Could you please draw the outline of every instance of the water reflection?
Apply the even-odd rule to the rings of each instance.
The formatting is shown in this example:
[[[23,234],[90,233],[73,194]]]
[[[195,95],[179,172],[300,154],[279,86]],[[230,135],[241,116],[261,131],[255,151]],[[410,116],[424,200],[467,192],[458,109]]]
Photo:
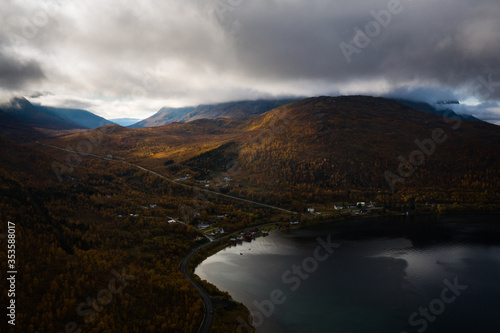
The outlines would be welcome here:
[[[455,303],[448,305],[442,314],[426,328],[426,332],[489,332],[498,331],[496,315],[500,309],[500,286],[498,282],[500,274],[500,227],[495,223],[499,216],[473,216],[429,217],[350,221],[284,233],[276,231],[267,237],[226,249],[204,261],[196,270],[196,274],[233,295],[234,299],[243,303],[253,311],[257,311],[256,304],[269,298],[270,292],[276,288],[283,291],[286,302],[275,307],[273,314],[266,318],[256,332],[331,332],[352,333],[363,332],[416,332],[418,327],[409,323],[410,315],[441,295],[444,279],[451,281],[457,277],[469,287]],[[283,273],[312,255],[317,244],[317,237],[329,234],[341,245],[327,261],[318,263],[317,269],[304,280],[296,291],[291,290],[290,285],[283,282]]]

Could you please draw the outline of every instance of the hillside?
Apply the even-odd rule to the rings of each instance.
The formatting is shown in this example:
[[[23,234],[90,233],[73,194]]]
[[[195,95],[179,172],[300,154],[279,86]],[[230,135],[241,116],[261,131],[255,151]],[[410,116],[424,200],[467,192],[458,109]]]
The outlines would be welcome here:
[[[166,107],[161,109],[154,115],[133,125],[129,126],[131,128],[139,128],[160,126],[175,122],[179,122],[183,123],[200,119],[212,119],[221,118],[242,119],[247,118],[253,115],[261,114],[268,111],[283,105],[296,101],[298,99],[283,99],[281,100],[268,100],[246,101],[231,102],[209,105],[200,105],[196,107],[176,108],[170,108]]]
[[[169,216],[180,218],[179,208],[193,205],[193,192],[127,164],[87,156],[81,159],[75,154],[38,144],[20,145],[0,137],[0,218],[5,224],[9,221],[15,224],[16,246],[16,267],[22,268],[22,274],[16,275],[16,284],[21,292],[16,293],[16,329],[8,329],[5,321],[0,327],[2,332],[64,332],[70,323],[80,331],[133,332],[156,332],[170,330],[177,332],[196,332],[203,317],[203,304],[196,290],[178,269],[180,261],[199,244],[200,234],[196,228],[180,223],[167,223]],[[268,216],[231,203],[213,200],[203,206],[216,212],[231,214],[226,220],[237,228],[249,223],[257,223]],[[82,316],[78,310],[86,299],[108,290],[111,281],[124,292],[117,294],[102,313],[92,312],[90,303]],[[233,331],[239,323],[226,318],[248,317],[248,310],[227,299],[228,309],[217,309],[217,314],[226,319],[218,324],[221,331]],[[108,137],[129,135],[131,130],[114,125],[86,132],[86,141],[97,146]],[[71,168],[65,169],[60,182],[53,166],[71,163]],[[0,295],[2,305],[10,302],[6,292]],[[7,263],[7,251],[0,251],[0,260]],[[0,234],[0,242],[4,245],[7,228]],[[1,271],[0,278],[5,280],[8,276],[5,269]],[[132,328],[129,321],[132,317],[136,318]],[[223,292],[215,295],[229,298]]]
[[[349,197],[353,191],[362,192],[364,197],[381,200],[383,193],[392,196],[391,187],[399,196],[409,196],[420,201],[438,200],[452,202],[459,191],[463,200],[474,193],[474,200],[489,201],[485,189],[498,191],[500,180],[497,171],[500,166],[499,156],[491,152],[500,151],[500,127],[486,123],[443,118],[422,113],[394,101],[378,98],[354,96],[334,98],[326,97],[308,99],[288,105],[253,119],[248,123],[247,129],[258,133],[243,142],[238,161],[249,183],[256,184],[269,189],[280,188],[282,192],[291,192],[290,200],[305,193],[314,201],[330,196],[336,198]],[[418,153],[424,149],[415,142],[430,142],[436,129],[442,129],[443,142],[427,145],[429,155]],[[414,166],[405,167],[402,172],[398,172],[400,157],[407,162],[411,154],[415,159]]]
[[[33,104],[24,98],[14,98],[7,103],[0,105],[0,135],[18,142],[27,142],[37,140],[49,136],[61,135],[72,131],[93,128],[113,123],[103,118],[84,110],[47,107]]]
[[[360,96],[311,98],[288,104],[245,120],[225,119],[204,119],[143,129],[131,129],[113,125],[23,145],[13,143],[0,137],[0,219],[15,222],[21,245],[15,255],[24,267],[17,281],[31,292],[18,295],[19,318],[34,318],[38,325],[35,330],[29,321],[19,320],[19,330],[46,332],[63,331],[67,322],[75,322],[84,332],[100,327],[107,331],[124,331],[129,327],[131,317],[137,318],[137,332],[146,327],[151,331],[196,332],[203,314],[203,305],[195,289],[179,271],[179,260],[200,243],[200,232],[193,226],[207,221],[229,233],[258,224],[296,219],[304,223],[314,220],[306,208],[313,207],[328,219],[360,214],[384,215],[396,212],[498,211],[500,204],[500,127],[488,123],[445,118],[420,112],[393,100]],[[74,311],[90,295],[94,295],[107,286],[112,270],[123,271],[135,278],[103,314],[86,320]],[[238,324],[236,317],[249,315],[234,304],[226,308],[215,310],[216,331],[233,332]],[[334,205],[346,206],[360,201],[375,201],[379,207],[364,213],[357,209],[337,211]],[[263,207],[254,202],[269,204],[304,214],[299,216]],[[186,223],[167,223],[172,217]],[[6,253],[0,251],[0,259],[6,260]],[[221,318],[229,318],[227,323],[217,323]],[[147,172],[144,167],[166,177]],[[214,290],[216,296],[229,297]],[[0,277],[6,279],[4,270]]]
[[[95,149],[101,153],[117,154],[168,176],[175,177],[188,173],[195,177],[218,179],[224,175],[230,176],[235,187],[224,187],[228,193],[270,203],[301,206],[307,203],[363,199],[368,200],[410,200],[422,202],[498,202],[500,161],[498,155],[491,152],[500,151],[500,127],[487,123],[445,118],[420,112],[393,100],[359,96],[333,98],[329,97],[311,98],[289,104],[243,121],[217,120],[199,120],[184,124],[177,123],[155,128],[128,130],[119,134],[104,135],[104,141]],[[54,142],[62,146],[78,142],[83,136],[79,134]],[[415,164],[400,168],[400,157],[406,162],[411,155]],[[429,143],[435,134],[439,143]],[[230,150],[223,148],[230,141]],[[219,157],[222,163],[214,162]]]
[[[15,141],[18,142],[30,142],[38,140],[45,137],[43,133],[25,124],[16,117],[12,115],[2,111],[0,107],[0,135]]]
[[[91,129],[106,125],[111,125],[115,123],[104,118],[96,115],[88,111],[79,109],[61,108],[50,107],[42,106],[37,106],[40,108],[45,110],[49,113],[55,114],[56,115],[69,123],[73,123],[84,128],[88,128]]]

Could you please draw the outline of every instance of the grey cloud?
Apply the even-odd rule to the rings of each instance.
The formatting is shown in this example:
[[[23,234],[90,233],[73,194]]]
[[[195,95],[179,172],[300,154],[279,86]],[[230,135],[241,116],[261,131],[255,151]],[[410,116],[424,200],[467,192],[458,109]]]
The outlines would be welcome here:
[[[292,1],[255,1],[250,5],[245,4],[230,14],[232,20],[239,21],[242,27],[234,33],[240,42],[239,52],[243,65],[250,71],[266,77],[282,77],[286,79],[293,77],[325,79],[335,82],[360,79],[385,78],[397,86],[406,82],[437,83],[452,88],[468,85],[478,76],[486,73],[493,68],[500,68],[500,59],[497,51],[500,47],[500,8],[497,1],[486,0],[473,2],[462,0],[417,3],[401,0],[401,13],[391,15],[390,23],[374,36],[366,47],[357,49],[361,52],[351,56],[352,63],[348,64],[339,46],[340,42],[351,43],[357,27],[364,31],[366,24],[375,20],[370,11],[379,12],[387,8],[388,1],[355,2],[349,1],[317,1],[304,2]],[[500,91],[490,97],[500,98]]]
[[[42,80],[44,76],[43,72],[39,65],[36,61],[16,59],[16,58],[7,55],[0,51],[0,87],[9,90],[14,90],[22,87],[30,83]]]
[[[366,47],[360,47],[348,63],[340,47],[341,43],[353,45],[356,26],[364,31],[367,23],[376,20],[370,12],[386,10],[391,0],[356,1],[350,0],[184,0],[107,1],[93,0],[78,2],[56,0],[60,5],[53,10],[46,23],[37,25],[37,33],[19,45],[6,38],[9,34],[23,35],[21,22],[26,19],[33,21],[33,15],[47,8],[37,3],[5,1],[0,4],[5,24],[0,25],[0,40],[4,53],[0,53],[0,84],[11,89],[28,88],[35,79],[41,84],[36,90],[50,91],[67,99],[96,100],[96,108],[107,109],[102,105],[133,100],[138,105],[157,105],[159,100],[181,105],[283,95],[305,95],[347,93],[351,92],[373,94],[381,91],[386,94],[442,99],[476,97],[479,101],[500,101],[500,56],[500,7],[497,0],[462,0],[420,1],[401,0],[401,13],[391,15],[390,21],[374,36]],[[221,2],[226,4],[222,17],[220,9]]]

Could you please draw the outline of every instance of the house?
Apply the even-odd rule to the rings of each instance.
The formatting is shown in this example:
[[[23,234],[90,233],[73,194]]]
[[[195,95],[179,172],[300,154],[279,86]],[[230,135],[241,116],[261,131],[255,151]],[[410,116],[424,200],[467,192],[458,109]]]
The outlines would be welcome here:
[[[313,209],[315,208],[308,208],[307,211],[312,214],[312,212],[313,214],[315,210]]]
[[[334,206],[335,210],[341,210],[345,208],[342,206],[338,206],[336,205]]]

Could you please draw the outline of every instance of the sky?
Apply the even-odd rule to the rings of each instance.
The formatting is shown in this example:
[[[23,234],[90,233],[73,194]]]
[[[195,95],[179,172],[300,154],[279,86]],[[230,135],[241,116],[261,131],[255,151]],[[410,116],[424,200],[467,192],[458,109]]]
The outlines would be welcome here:
[[[442,100],[460,100],[462,109],[480,118],[500,125],[500,5],[497,0],[182,0],[91,0],[81,1],[59,0],[1,0],[0,5],[0,100],[7,100],[13,96],[26,96],[31,102],[45,105],[86,109],[108,119],[129,117],[146,118],[164,106],[179,107],[247,99],[354,94],[395,97],[434,102]]]

